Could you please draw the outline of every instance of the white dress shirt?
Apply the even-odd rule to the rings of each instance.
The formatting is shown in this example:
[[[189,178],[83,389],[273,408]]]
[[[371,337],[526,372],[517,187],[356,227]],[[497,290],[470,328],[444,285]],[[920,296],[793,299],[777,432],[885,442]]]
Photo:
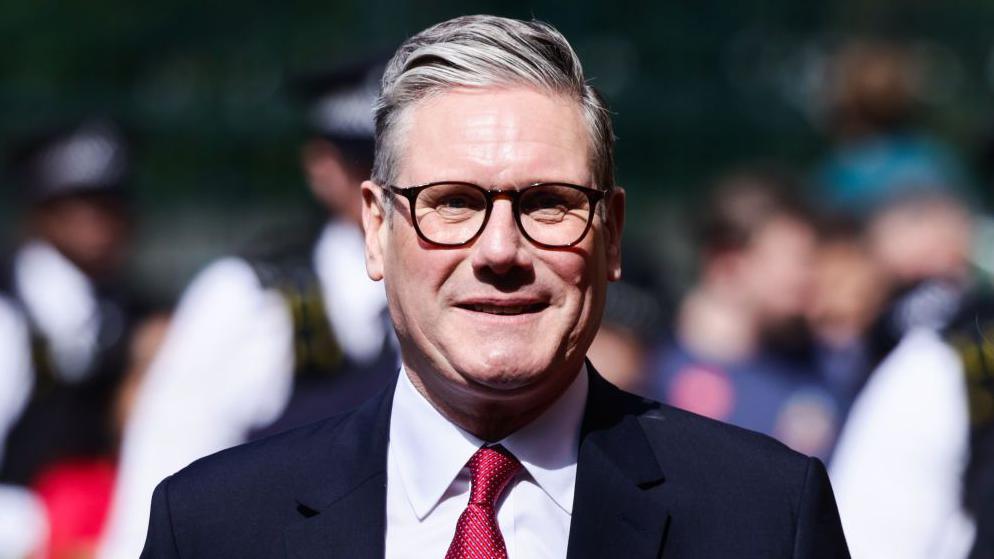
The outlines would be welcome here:
[[[453,424],[443,416],[420,394],[402,370],[393,401],[388,450],[386,557],[390,559],[444,557],[452,540],[458,519],[468,504],[471,477],[465,463],[485,442]],[[580,429],[588,391],[587,373],[585,365],[568,389],[541,415],[532,422],[499,442],[519,460],[524,468],[510,484],[498,506],[497,518],[510,559],[562,558],[566,555],[572,512]]]
[[[199,458],[245,441],[248,432],[274,421],[282,413],[291,394],[293,362],[291,317],[279,292],[263,289],[250,264],[239,258],[225,258],[210,265],[195,278],[181,298],[165,341],[146,374],[124,436],[119,474],[107,530],[99,556],[105,559],[132,559],[139,555],[145,538],[152,492],[157,482]],[[383,287],[366,276],[362,233],[353,225],[331,221],[323,231],[314,252],[315,269],[321,283],[327,315],[345,354],[362,363],[378,356],[386,330],[381,315],[386,303]]]
[[[962,477],[968,456],[968,415],[966,387],[958,355],[932,330],[920,329],[909,332],[873,374],[853,406],[831,463],[830,474],[845,534],[853,557],[915,559],[965,557],[973,540],[973,526],[962,510]]]

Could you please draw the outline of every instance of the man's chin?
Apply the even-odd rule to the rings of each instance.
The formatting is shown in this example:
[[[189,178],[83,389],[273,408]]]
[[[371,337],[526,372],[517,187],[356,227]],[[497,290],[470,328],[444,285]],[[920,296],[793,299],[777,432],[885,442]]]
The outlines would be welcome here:
[[[478,356],[474,359],[451,363],[455,371],[463,380],[466,389],[479,394],[487,393],[495,395],[505,394],[509,397],[518,396],[534,390],[540,391],[573,372],[565,369],[570,367],[563,358],[551,355],[537,359],[533,351],[531,356],[526,352],[516,356],[512,354],[503,359],[482,359]]]
[[[502,393],[511,396],[525,392],[540,384],[553,373],[550,366],[543,364],[531,364],[510,360],[506,362],[490,362],[470,363],[456,369],[460,376],[464,379],[469,390],[498,394]]]

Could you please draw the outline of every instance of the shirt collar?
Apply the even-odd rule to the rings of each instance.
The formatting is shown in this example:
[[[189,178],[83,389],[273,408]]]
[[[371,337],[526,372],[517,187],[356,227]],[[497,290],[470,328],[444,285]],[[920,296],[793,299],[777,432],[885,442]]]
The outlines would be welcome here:
[[[415,388],[402,367],[394,398],[390,428],[390,446],[396,457],[405,494],[418,518],[422,519],[434,508],[470,458],[485,442],[452,423],[434,408]],[[567,514],[572,512],[580,429],[588,391],[587,369],[585,364],[574,380],[559,398],[535,420],[499,442],[518,459],[539,487]]]

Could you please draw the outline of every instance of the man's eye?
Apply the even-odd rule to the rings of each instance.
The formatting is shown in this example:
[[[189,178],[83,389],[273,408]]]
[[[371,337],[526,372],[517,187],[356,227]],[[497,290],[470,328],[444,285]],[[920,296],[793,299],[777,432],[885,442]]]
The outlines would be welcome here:
[[[449,218],[457,218],[468,217],[474,215],[478,212],[483,211],[485,207],[485,202],[471,195],[459,194],[451,194],[440,197],[432,202],[430,208],[437,214]]]
[[[573,209],[569,201],[563,197],[552,194],[532,197],[522,202],[522,212],[529,215],[545,215],[543,216],[558,215],[567,212]]]
[[[471,202],[467,197],[461,196],[451,196],[440,199],[437,203],[436,206],[440,208],[455,209],[467,209],[471,207]]]
[[[464,187],[451,187],[447,185],[433,186],[418,197],[418,207],[424,210],[428,210],[450,214],[462,213],[479,210],[485,208],[485,198],[471,189]]]
[[[567,202],[561,197],[553,195],[548,195],[544,196],[538,197],[532,202],[535,209],[553,209],[567,206]]]

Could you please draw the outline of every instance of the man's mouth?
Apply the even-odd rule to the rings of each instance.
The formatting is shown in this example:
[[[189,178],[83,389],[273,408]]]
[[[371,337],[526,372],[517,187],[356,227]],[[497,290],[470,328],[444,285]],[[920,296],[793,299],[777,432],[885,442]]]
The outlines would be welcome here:
[[[472,303],[457,305],[461,308],[472,311],[496,315],[517,315],[535,313],[540,312],[549,305],[546,303],[539,303],[516,305],[511,305]]]

